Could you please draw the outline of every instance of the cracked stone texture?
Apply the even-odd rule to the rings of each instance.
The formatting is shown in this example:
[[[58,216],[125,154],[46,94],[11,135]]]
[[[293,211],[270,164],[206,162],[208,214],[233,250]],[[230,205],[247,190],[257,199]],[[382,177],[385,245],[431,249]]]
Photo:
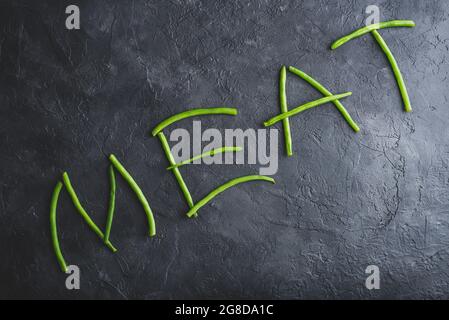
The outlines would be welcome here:
[[[0,1],[0,8],[0,298],[276,298],[370,299],[385,298],[449,298],[449,148],[448,103],[449,3],[445,1],[378,1],[382,20],[413,19],[417,25],[414,29],[400,28],[381,31],[401,67],[410,95],[414,113],[406,114],[388,61],[369,34],[332,51],[328,48],[334,40],[363,25],[368,1],[19,1]],[[262,128],[261,123],[279,112],[277,90],[280,65],[294,65],[315,77],[334,93],[352,91],[354,95],[342,101],[362,130],[355,134],[331,104],[304,113],[291,119],[295,157],[286,158],[280,131],[278,184],[253,183],[232,188],[201,210],[197,219],[186,219],[187,208],[173,176],[165,170],[167,162],[158,140],[149,136],[152,127],[167,116],[195,107],[231,106],[240,108],[238,117],[209,117],[203,120],[203,127],[230,128]],[[66,192],[62,192],[57,214],[61,245],[67,262],[81,267],[81,291],[65,290],[65,275],[60,272],[51,245],[49,229],[49,202],[52,190],[62,171],[67,170],[84,206],[100,226],[104,226],[108,201],[107,154],[114,153],[139,182],[155,213],[158,235],[152,239],[146,236],[147,228],[142,208],[122,179],[118,179],[117,208],[111,238],[120,251],[112,255],[77,215]],[[237,176],[258,173],[258,165],[212,166],[189,166],[181,169],[195,199],[199,199],[219,184]],[[288,99],[290,108],[322,96],[294,75],[288,75]],[[70,31],[65,28],[65,6],[75,3],[81,8],[81,31]],[[365,289],[365,267],[374,264],[381,270],[381,291]],[[192,129],[189,119],[178,126]]]

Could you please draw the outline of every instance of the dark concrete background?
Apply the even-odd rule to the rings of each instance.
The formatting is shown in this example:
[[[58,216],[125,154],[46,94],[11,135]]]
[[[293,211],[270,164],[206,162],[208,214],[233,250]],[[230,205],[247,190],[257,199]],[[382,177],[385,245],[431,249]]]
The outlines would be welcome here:
[[[326,298],[449,298],[449,134],[448,101],[449,2],[443,1],[81,1],[2,1],[0,10],[0,298]],[[362,130],[355,135],[332,105],[309,111],[291,120],[295,157],[285,158],[280,138],[280,166],[275,185],[252,183],[228,191],[201,210],[197,220],[185,218],[187,208],[174,179],[165,169],[167,163],[157,139],[148,136],[152,127],[167,116],[190,108],[226,105],[240,108],[239,117],[213,117],[203,121],[203,126],[223,128],[261,128],[262,122],[279,111],[277,98],[278,70],[282,64],[293,65],[309,73],[335,93],[351,90],[355,94],[343,102]],[[120,178],[112,240],[120,251],[112,255],[82,221],[63,192],[58,212],[61,247],[68,263],[81,267],[81,291],[67,291],[51,246],[49,228],[49,202],[52,190],[62,171],[67,170],[84,205],[98,224],[104,227],[108,199],[107,154],[114,153],[132,173],[148,197],[155,214],[158,230],[157,238],[147,238],[145,217],[133,194]],[[367,4],[377,4],[381,9],[381,20],[414,19],[417,28],[380,31],[398,60],[408,88],[414,111],[406,115],[388,62],[369,34],[334,51],[328,49],[333,40],[363,25]],[[182,170],[196,200],[221,183],[241,175],[257,173],[258,166],[242,165],[238,166],[191,166]],[[288,99],[291,107],[321,96],[312,88],[290,74],[288,78]],[[74,3],[81,7],[81,31],[68,31],[65,27],[65,6]],[[366,266],[376,264],[381,270],[381,290],[368,291],[364,286]],[[191,128],[188,120],[181,126]]]

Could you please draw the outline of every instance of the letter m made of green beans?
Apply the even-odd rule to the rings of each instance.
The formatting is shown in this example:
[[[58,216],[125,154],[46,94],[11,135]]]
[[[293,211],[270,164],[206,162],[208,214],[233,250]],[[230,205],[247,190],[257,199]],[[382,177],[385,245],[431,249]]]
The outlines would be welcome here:
[[[109,168],[110,188],[110,197],[106,225],[104,233],[93,220],[81,204],[69,178],[68,172],[64,172],[62,176],[62,182],[58,181],[52,195],[50,207],[50,228],[53,248],[60,267],[63,272],[67,272],[67,265],[60,247],[57,229],[57,208],[59,195],[63,187],[66,189],[77,211],[87,224],[90,229],[97,235],[112,252],[118,251],[109,240],[115,208],[115,195],[116,191],[115,170],[121,175],[135,193],[143,208],[146,215],[149,229],[149,235],[153,237],[156,233],[155,223],[152,211],[142,191],[131,175],[117,159],[113,154],[109,157],[111,164]]]

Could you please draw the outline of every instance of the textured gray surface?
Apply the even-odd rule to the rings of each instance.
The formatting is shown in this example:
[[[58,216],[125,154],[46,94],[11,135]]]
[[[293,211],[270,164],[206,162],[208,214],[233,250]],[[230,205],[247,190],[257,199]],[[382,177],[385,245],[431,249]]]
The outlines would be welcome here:
[[[0,297],[49,298],[449,298],[449,153],[448,98],[449,2],[442,1],[200,1],[29,1],[0,1]],[[313,75],[334,92],[354,91],[344,104],[362,129],[355,135],[332,106],[312,110],[291,120],[295,157],[281,156],[275,186],[264,184],[243,185],[226,193],[201,210],[198,220],[185,219],[186,206],[172,175],[164,170],[167,163],[157,139],[149,137],[149,130],[165,117],[188,108],[227,105],[240,108],[239,117],[211,117],[202,124],[219,128],[260,128],[260,123],[278,112],[277,91],[279,65],[293,65]],[[159,235],[154,240],[146,237],[145,217],[133,195],[120,179],[116,215],[111,237],[120,251],[112,255],[84,225],[64,192],[58,211],[61,245],[68,263],[80,265],[82,273],[81,291],[70,292],[64,287],[65,275],[59,271],[50,243],[48,206],[51,192],[62,170],[68,170],[82,202],[100,226],[105,224],[108,192],[107,156],[114,152],[141,184],[155,212]],[[380,6],[383,19],[414,19],[417,28],[381,31],[402,69],[415,112],[404,114],[400,97],[386,59],[369,34],[332,52],[328,49],[332,41],[362,25],[368,3]],[[196,200],[217,185],[233,177],[257,172],[258,166],[191,166],[183,172]],[[292,75],[288,77],[288,96],[290,107],[317,98],[321,95]],[[81,5],[81,31],[68,31],[64,27],[66,5],[74,3]],[[371,292],[364,288],[365,268],[374,263],[381,269],[381,290]],[[181,125],[189,129],[190,121]]]

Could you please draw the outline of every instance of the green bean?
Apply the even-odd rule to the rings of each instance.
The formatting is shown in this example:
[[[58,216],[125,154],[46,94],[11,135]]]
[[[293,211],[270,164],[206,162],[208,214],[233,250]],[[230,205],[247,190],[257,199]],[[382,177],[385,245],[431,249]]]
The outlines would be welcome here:
[[[326,89],[323,85],[304,72],[291,66],[288,69],[290,72],[298,76],[304,80],[308,83],[318,91],[325,96],[332,96],[332,93]],[[333,101],[333,103],[354,131],[357,132],[360,130],[359,126],[357,125],[348,112],[339,100]]]
[[[415,23],[410,20],[393,20],[391,21],[387,21],[379,23],[369,25],[361,28],[335,41],[331,46],[332,50],[336,49],[347,42],[370,32],[376,30],[384,28],[397,27],[414,27]]]
[[[57,229],[56,216],[57,206],[60,192],[63,186],[63,185],[59,180],[53,192],[50,207],[50,226],[52,242],[54,251],[59,264],[63,272],[66,273],[67,271],[67,266],[60,248],[58,237]]]
[[[279,93],[280,107],[282,114],[288,111],[287,99],[286,92],[286,67],[282,66],[279,77]],[[292,142],[289,118],[283,119],[284,136],[286,151],[288,156],[293,156],[292,146]]]
[[[346,97],[352,95],[351,91],[343,94],[338,94],[334,96],[325,97],[314,101],[309,102],[305,104],[292,109],[285,113],[282,113],[264,122],[264,126],[267,127],[272,125],[284,119],[297,114],[306,110],[320,105]]]
[[[178,168],[176,167],[172,170],[184,196],[188,204],[189,208],[193,207],[193,200],[189,191]],[[175,166],[176,164],[175,160],[171,152],[170,147],[165,136],[162,131],[157,134],[157,135],[161,143],[162,147],[169,162],[170,166]]]
[[[63,181],[66,188],[70,196],[75,207],[79,213],[83,218],[90,228],[90,229],[94,231],[100,239],[104,240],[104,235],[103,233],[93,221],[85,210],[82,206],[72,186],[68,175],[66,171],[63,174]],[[118,250],[109,242],[107,242],[106,245],[112,252],[116,252]]]
[[[218,107],[220,108],[214,108],[194,109],[188,110],[172,116],[164,120],[155,127],[152,132],[152,135],[155,136],[160,132],[166,127],[178,121],[191,117],[203,115],[212,115],[216,114],[229,115],[237,115],[238,111],[234,108]]]
[[[104,235],[104,241],[105,243],[109,242],[110,233],[111,231],[113,218],[114,214],[115,206],[116,183],[115,175],[113,166],[111,164],[109,167],[110,190],[110,195],[108,213],[105,232]]]
[[[374,29],[371,33],[385,54],[390,63],[394,74],[404,103],[405,111],[410,113],[412,110],[411,104],[405,84],[400,70],[394,57],[386,43],[380,34]]]
[[[142,191],[131,175],[129,173],[117,159],[112,153],[109,158],[112,164],[126,181],[136,195],[142,206],[144,210],[146,215],[149,228],[149,236],[155,236],[156,232],[156,228],[153,213],[147,200]]]
[[[222,185],[217,188],[211,192],[201,200],[198,202],[188,211],[187,216],[192,217],[199,209],[205,205],[215,197],[219,194],[232,187],[239,184],[247,182],[256,180],[267,181],[275,184],[275,180],[271,178],[266,176],[255,175],[245,176],[233,179]]]
[[[243,148],[239,147],[219,147],[221,148],[216,148],[205,152],[201,154],[188,159],[174,165],[169,166],[166,170],[171,170],[193,162],[196,160],[200,159],[217,154],[228,152],[238,152],[243,150]]]

